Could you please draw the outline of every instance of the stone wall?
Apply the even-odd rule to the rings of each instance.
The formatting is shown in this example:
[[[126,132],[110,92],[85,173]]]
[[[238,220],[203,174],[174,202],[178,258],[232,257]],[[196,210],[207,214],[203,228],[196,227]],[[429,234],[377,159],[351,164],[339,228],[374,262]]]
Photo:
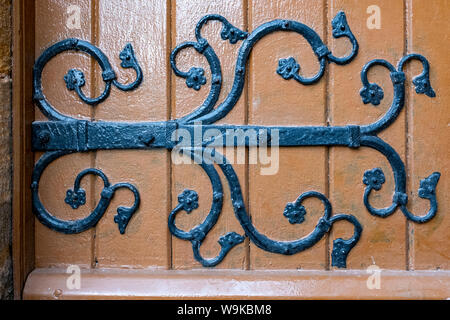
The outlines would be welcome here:
[[[11,232],[12,228],[11,221],[12,164],[11,161],[12,157],[11,120],[11,0],[0,0],[0,299],[11,299],[13,295],[12,270],[11,247]]]

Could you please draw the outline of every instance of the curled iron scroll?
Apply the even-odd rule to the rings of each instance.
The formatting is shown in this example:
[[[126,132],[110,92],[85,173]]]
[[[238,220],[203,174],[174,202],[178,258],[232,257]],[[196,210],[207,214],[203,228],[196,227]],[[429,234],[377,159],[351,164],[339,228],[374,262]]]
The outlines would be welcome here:
[[[128,183],[119,183],[112,186],[107,177],[101,170],[95,169],[88,169],[84,170],[78,174],[75,180],[73,189],[67,190],[65,201],[72,209],[76,209],[86,204],[86,192],[80,186],[81,180],[88,175],[95,175],[101,178],[103,182],[103,188],[100,194],[100,199],[94,210],[86,217],[78,220],[62,220],[49,213],[42,203],[39,196],[39,185],[42,174],[51,162],[70,153],[62,151],[56,151],[54,152],[49,152],[43,155],[36,164],[32,177],[32,186],[33,210],[40,222],[53,230],[67,234],[73,234],[85,231],[95,226],[103,216],[107,209],[115,193],[119,189],[124,188],[130,190],[134,196],[134,204],[130,207],[118,206],[117,214],[114,218],[115,223],[117,223],[120,233],[124,234],[127,226],[133,215],[139,207],[140,201],[140,196],[136,187]]]

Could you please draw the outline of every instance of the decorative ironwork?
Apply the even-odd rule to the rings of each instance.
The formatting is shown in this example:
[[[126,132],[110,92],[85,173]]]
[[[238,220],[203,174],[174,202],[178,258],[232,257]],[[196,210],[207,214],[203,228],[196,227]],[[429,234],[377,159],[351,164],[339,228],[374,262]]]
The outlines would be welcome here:
[[[179,203],[169,215],[168,226],[171,233],[178,238],[191,242],[195,259],[206,267],[213,267],[220,263],[229,251],[247,237],[261,249],[278,254],[292,255],[312,247],[329,231],[335,222],[345,220],[354,225],[354,235],[349,239],[337,239],[333,242],[332,265],[343,268],[350,250],[357,244],[363,228],[354,216],[343,214],[332,215],[332,204],[323,194],[313,191],[304,192],[295,201],[287,204],[283,214],[291,225],[303,223],[307,212],[302,203],[306,198],[317,198],[324,206],[324,212],[313,231],[305,237],[292,241],[279,241],[268,238],[257,230],[250,219],[245,206],[239,181],[234,169],[225,157],[217,152],[202,152],[210,147],[211,139],[189,147],[180,147],[180,142],[172,139],[175,130],[184,129],[191,133],[199,129],[198,122],[202,124],[200,131],[215,129],[219,136],[226,137],[230,129],[240,129],[244,134],[249,130],[267,132],[269,139],[276,129],[279,133],[278,146],[340,146],[352,148],[368,147],[377,150],[387,158],[394,172],[395,188],[391,206],[381,209],[373,208],[369,201],[370,194],[381,189],[385,181],[384,172],[379,168],[368,170],[362,180],[366,187],[363,198],[366,207],[370,214],[385,218],[400,208],[408,220],[422,224],[433,218],[437,212],[436,189],[440,174],[435,172],[420,182],[419,197],[430,200],[430,211],[422,216],[416,216],[407,210],[406,175],[405,166],[397,152],[377,135],[395,121],[404,106],[405,98],[405,74],[402,67],[410,60],[419,60],[423,65],[423,73],[413,79],[417,93],[434,97],[435,93],[430,85],[428,60],[418,54],[410,54],[401,59],[396,68],[386,60],[373,60],[364,66],[361,75],[363,86],[360,92],[363,103],[379,104],[384,97],[383,89],[375,83],[370,83],[367,76],[369,69],[376,65],[384,66],[390,73],[394,91],[392,106],[379,120],[368,125],[356,125],[321,127],[308,126],[298,127],[218,125],[213,124],[223,118],[230,112],[240,97],[243,90],[247,63],[251,50],[260,39],[269,34],[277,31],[298,33],[306,39],[316,55],[320,66],[318,73],[308,78],[301,75],[299,63],[292,57],[280,59],[275,72],[286,80],[294,80],[304,85],[312,85],[321,79],[328,63],[343,65],[351,62],[358,52],[358,43],[351,31],[343,12],[339,12],[332,22],[332,33],[335,38],[347,37],[352,45],[351,53],[344,57],[335,57],[314,30],[299,22],[287,20],[275,20],[261,25],[250,34],[235,27],[220,15],[207,15],[200,20],[195,29],[196,42],[183,42],[175,48],[169,58],[174,74],[185,79],[188,87],[198,91],[207,81],[203,68],[193,67],[186,73],[177,68],[176,57],[182,50],[191,47],[206,58],[211,70],[210,91],[205,101],[193,112],[179,119],[163,122],[143,122],[135,123],[88,121],[76,119],[59,113],[47,100],[42,90],[41,74],[48,61],[63,51],[82,51],[92,56],[100,65],[105,86],[104,92],[97,98],[87,98],[82,91],[85,81],[83,72],[72,68],[64,78],[68,90],[74,90],[83,102],[93,105],[103,102],[109,96],[112,85],[123,91],[133,90],[139,86],[143,79],[142,71],[130,43],[120,52],[121,68],[133,68],[136,72],[136,80],[130,84],[120,84],[107,58],[100,49],[87,42],[76,39],[70,39],[59,42],[47,49],[36,62],[34,69],[34,101],[50,121],[33,123],[32,145],[34,150],[46,152],[36,164],[32,179],[33,209],[39,220],[51,229],[66,233],[79,233],[95,226],[107,209],[116,190],[122,188],[130,189],[136,198],[131,208],[119,207],[114,219],[122,235],[139,206],[140,198],[136,187],[126,182],[111,185],[103,171],[87,168],[76,177],[74,188],[67,191],[65,202],[75,210],[86,203],[86,193],[80,186],[81,179],[89,174],[98,176],[103,180],[104,186],[99,203],[90,215],[83,219],[72,221],[62,221],[50,214],[40,202],[38,189],[40,178],[46,167],[57,158],[76,152],[117,149],[146,149],[161,148],[186,151],[207,174],[211,182],[213,198],[210,211],[204,221],[189,231],[180,230],[175,223],[177,214],[182,211],[190,213],[198,208],[198,193],[186,189],[178,198]],[[223,23],[221,37],[233,44],[242,41],[236,62],[234,82],[231,91],[222,103],[216,107],[222,84],[222,76],[220,62],[214,50],[201,34],[202,27],[212,19]],[[206,259],[200,255],[200,246],[219,218],[223,202],[223,187],[214,163],[221,169],[229,185],[234,212],[244,231],[244,236],[233,232],[226,234],[219,239],[221,250],[217,257]],[[232,145],[225,143],[226,139],[222,139],[224,147],[251,146],[248,140],[233,140]],[[259,136],[256,145],[260,143]]]
[[[42,173],[50,163],[60,157],[70,153],[65,151],[52,151],[44,154],[36,164],[33,172],[31,190],[32,188],[33,209],[35,214],[41,223],[56,231],[68,234],[80,233],[94,227],[102,217],[109,205],[116,190],[123,188],[129,189],[134,194],[135,200],[133,206],[129,208],[120,206],[117,210],[117,214],[113,219],[118,225],[120,233],[124,234],[129,221],[138,208],[140,203],[140,198],[138,190],[132,185],[128,183],[119,183],[112,186],[104,173],[97,169],[87,169],[78,174],[75,180],[74,188],[67,190],[65,202],[75,210],[86,203],[86,195],[84,190],[80,188],[81,180],[88,174],[99,176],[103,181],[104,186],[101,192],[101,197],[96,207],[90,215],[82,219],[71,221],[63,221],[50,214],[41,203],[39,195],[39,184]]]

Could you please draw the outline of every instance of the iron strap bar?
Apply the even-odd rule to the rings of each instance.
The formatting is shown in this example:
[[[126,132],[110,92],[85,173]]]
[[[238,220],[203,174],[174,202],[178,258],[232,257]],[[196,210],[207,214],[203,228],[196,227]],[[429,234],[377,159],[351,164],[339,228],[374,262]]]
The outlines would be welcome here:
[[[291,241],[278,241],[261,234],[252,223],[245,206],[238,177],[229,161],[215,149],[222,147],[268,147],[337,146],[352,148],[368,147],[376,150],[386,157],[393,171],[395,186],[390,207],[376,209],[369,202],[371,193],[380,190],[385,182],[384,172],[378,167],[365,172],[361,182],[366,185],[363,197],[364,204],[370,214],[384,218],[390,216],[399,208],[408,220],[418,223],[424,223],[432,219],[437,213],[436,188],[441,174],[436,172],[420,181],[419,197],[430,201],[430,209],[425,215],[415,215],[407,209],[406,171],[404,163],[396,151],[378,135],[397,119],[405,104],[405,63],[416,59],[423,64],[423,72],[413,79],[416,93],[435,97],[429,78],[429,64],[426,58],[418,54],[411,54],[402,58],[396,68],[386,60],[376,59],[366,64],[361,73],[362,88],[360,94],[364,104],[379,105],[384,96],[383,89],[375,83],[369,82],[367,74],[372,67],[378,65],[388,70],[393,85],[394,97],[389,109],[382,117],[373,123],[365,125],[327,126],[265,126],[214,124],[229,113],[240,98],[244,85],[247,61],[254,45],[266,35],[277,31],[297,33],[305,38],[317,57],[320,67],[316,75],[308,78],[300,75],[300,66],[293,57],[280,59],[275,72],[285,80],[296,81],[303,85],[312,85],[321,79],[328,63],[343,65],[352,62],[359,49],[358,42],[351,31],[344,13],[340,11],[332,21],[332,33],[335,38],[346,37],[352,44],[352,51],[346,57],[335,57],[314,30],[299,22],[287,20],[275,20],[261,25],[250,34],[235,27],[220,15],[207,15],[198,22],[195,31],[196,41],[183,42],[173,50],[169,61],[176,76],[184,78],[188,87],[197,90],[207,83],[204,69],[195,67],[183,72],[177,67],[176,57],[184,49],[193,48],[208,61],[211,71],[211,89],[205,101],[191,113],[179,119],[157,122],[109,122],[80,120],[60,113],[47,101],[42,88],[42,73],[45,66],[54,56],[66,51],[80,51],[92,56],[101,68],[106,89],[96,98],[85,97],[82,89],[85,83],[83,71],[70,69],[64,78],[67,89],[75,92],[84,103],[94,106],[105,101],[114,87],[123,91],[135,90],[143,82],[143,73],[130,43],[120,52],[121,68],[133,68],[137,78],[130,84],[120,84],[109,61],[100,49],[83,40],[69,39],[58,42],[43,52],[34,65],[34,101],[49,121],[34,122],[32,126],[32,148],[46,153],[36,163],[32,178],[33,210],[39,220],[51,229],[68,234],[82,232],[95,226],[105,213],[116,191],[122,188],[128,189],[135,195],[132,207],[118,207],[114,219],[122,235],[141,204],[138,188],[128,183],[112,184],[101,170],[89,167],[77,175],[73,189],[67,190],[65,201],[74,210],[86,204],[86,191],[79,185],[86,175],[95,175],[101,178],[104,184],[99,202],[91,214],[82,219],[70,221],[60,220],[45,209],[39,197],[39,182],[44,170],[55,160],[71,153],[118,149],[146,149],[163,148],[184,153],[205,171],[211,182],[213,195],[210,211],[204,221],[187,232],[176,227],[176,215],[182,211],[189,213],[198,208],[198,194],[192,190],[184,190],[178,197],[178,204],[169,215],[168,228],[175,237],[191,242],[195,259],[205,267],[213,267],[219,264],[231,249],[243,242],[246,236],[261,249],[278,254],[291,255],[312,247],[329,232],[335,222],[344,220],[353,225],[354,234],[348,239],[337,238],[333,242],[332,265],[345,269],[348,254],[360,239],[363,228],[354,216],[345,214],[333,215],[331,202],[322,194],[313,190],[303,193],[296,199],[287,204],[282,214],[292,224],[301,224],[306,218],[306,209],[302,204],[307,198],[316,198],[322,202],[325,210],[312,232],[303,238]],[[201,34],[202,27],[210,21],[219,21],[223,26],[220,36],[232,44],[242,41],[235,67],[235,77],[231,91],[222,103],[216,107],[223,83],[220,62],[213,49]],[[221,249],[217,257],[205,258],[199,253],[202,243],[219,218],[223,203],[223,186],[216,167],[222,171],[230,190],[234,213],[244,231],[244,236],[232,231],[218,239]]]
[[[177,144],[177,130],[186,130],[192,138],[190,145],[196,145],[194,137],[200,134],[202,138],[208,132],[221,132],[216,136],[212,137],[207,141],[201,140],[199,146],[248,147],[259,146],[261,140],[258,133],[253,140],[252,134],[262,132],[270,138],[273,132],[277,132],[278,136],[277,142],[269,142],[269,146],[278,146],[282,147],[295,146],[337,146],[360,147],[360,126],[327,127],[309,126],[302,127],[270,126],[220,125],[179,125],[175,122],[153,122],[131,123],[76,121],[69,122],[45,121],[33,123],[32,147],[36,151],[54,151],[61,150],[78,152],[83,151],[120,149],[149,149],[158,148],[173,149]],[[235,138],[237,131],[247,139]]]

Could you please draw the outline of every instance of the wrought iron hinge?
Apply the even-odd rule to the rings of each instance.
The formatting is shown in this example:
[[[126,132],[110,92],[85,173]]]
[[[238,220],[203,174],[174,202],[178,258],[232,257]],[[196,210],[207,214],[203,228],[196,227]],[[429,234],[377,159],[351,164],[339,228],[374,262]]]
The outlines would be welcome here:
[[[65,202],[75,210],[86,203],[86,193],[79,185],[85,175],[98,175],[103,181],[104,185],[98,205],[90,215],[83,219],[72,221],[60,220],[48,212],[39,199],[39,181],[44,170],[54,160],[70,153],[117,149],[144,149],[163,148],[186,153],[206,172],[212,184],[213,194],[210,212],[203,222],[189,231],[178,229],[174,220],[180,211],[190,212],[198,208],[198,194],[192,190],[186,190],[178,196],[178,204],[169,215],[168,228],[175,237],[192,242],[194,256],[204,267],[213,267],[220,263],[229,251],[247,237],[261,249],[278,254],[292,255],[314,246],[332,227],[335,222],[345,219],[355,227],[352,238],[334,240],[332,254],[332,266],[345,267],[347,256],[361,236],[362,226],[354,216],[345,214],[333,215],[331,202],[322,194],[314,191],[307,191],[286,205],[283,214],[291,224],[300,224],[305,220],[306,210],[302,203],[307,198],[318,198],[324,205],[323,216],[309,235],[295,241],[278,241],[261,234],[252,223],[247,212],[238,178],[230,162],[214,148],[220,146],[287,146],[291,147],[310,146],[340,146],[352,148],[368,147],[376,150],[387,158],[394,172],[395,188],[391,206],[381,209],[374,208],[369,201],[370,194],[381,189],[386,179],[380,167],[366,171],[361,182],[366,185],[363,199],[369,214],[385,218],[400,208],[408,220],[421,224],[432,219],[437,212],[436,187],[441,174],[435,172],[420,182],[419,197],[430,200],[430,210],[424,216],[416,216],[407,209],[406,175],[405,166],[397,152],[377,135],[395,121],[404,106],[405,86],[404,64],[411,60],[419,60],[423,66],[423,72],[413,80],[417,93],[435,97],[429,78],[429,62],[420,54],[411,54],[402,58],[396,68],[386,60],[373,60],[364,66],[361,75],[363,86],[360,93],[364,104],[378,105],[384,97],[383,89],[376,84],[369,82],[367,76],[369,69],[376,65],[384,66],[390,72],[394,93],[393,101],[388,111],[377,121],[368,125],[357,125],[320,127],[246,126],[213,124],[230,112],[240,97],[244,87],[246,66],[251,50],[261,38],[276,31],[294,32],[304,36],[316,55],[320,66],[317,74],[309,78],[301,75],[299,63],[292,57],[280,59],[276,71],[283,79],[310,86],[321,79],[329,62],[344,65],[351,62],[358,52],[358,43],[350,29],[344,13],[340,11],[332,22],[332,33],[335,38],[346,37],[352,44],[351,53],[344,57],[335,57],[314,30],[299,22],[287,20],[275,20],[262,25],[249,34],[231,25],[224,17],[214,14],[203,17],[198,23],[195,30],[196,41],[185,42],[177,46],[171,54],[170,62],[175,75],[184,78],[188,87],[197,90],[207,83],[204,69],[195,67],[186,72],[177,68],[176,57],[182,50],[191,47],[206,57],[211,70],[210,91],[205,101],[193,112],[179,119],[163,122],[149,122],[127,123],[78,120],[60,113],[48,102],[42,90],[42,72],[48,61],[58,54],[67,51],[82,51],[93,57],[100,65],[105,86],[104,92],[96,98],[87,98],[81,90],[85,84],[84,73],[72,68],[64,78],[68,90],[74,90],[84,103],[95,105],[107,99],[113,86],[126,92],[138,87],[143,80],[143,75],[131,44],[127,44],[120,54],[121,67],[135,69],[137,79],[131,84],[119,84],[108,59],[100,49],[87,42],[76,39],[68,39],[55,44],[43,52],[34,66],[34,101],[50,121],[33,123],[32,145],[35,151],[46,151],[37,163],[32,178],[33,209],[36,215],[43,224],[59,232],[78,233],[93,227],[101,219],[117,189],[126,188],[134,192],[135,202],[131,208],[119,207],[114,219],[122,234],[140,205],[138,188],[128,183],[111,184],[103,172],[93,168],[82,171],[76,178],[73,189],[67,191]],[[210,20],[218,20],[223,26],[221,37],[233,44],[242,41],[237,57],[234,81],[231,91],[222,103],[216,107],[222,84],[222,76],[220,62],[214,50],[201,34],[202,27]],[[223,202],[223,186],[214,164],[218,165],[229,185],[234,212],[244,231],[243,235],[233,232],[226,234],[218,240],[221,250],[217,257],[206,259],[200,253],[200,246],[219,218]],[[215,135],[201,141],[181,139],[180,132],[187,132],[189,137],[195,137],[196,132],[204,133],[214,129]],[[232,135],[238,130],[246,139],[237,139]]]

